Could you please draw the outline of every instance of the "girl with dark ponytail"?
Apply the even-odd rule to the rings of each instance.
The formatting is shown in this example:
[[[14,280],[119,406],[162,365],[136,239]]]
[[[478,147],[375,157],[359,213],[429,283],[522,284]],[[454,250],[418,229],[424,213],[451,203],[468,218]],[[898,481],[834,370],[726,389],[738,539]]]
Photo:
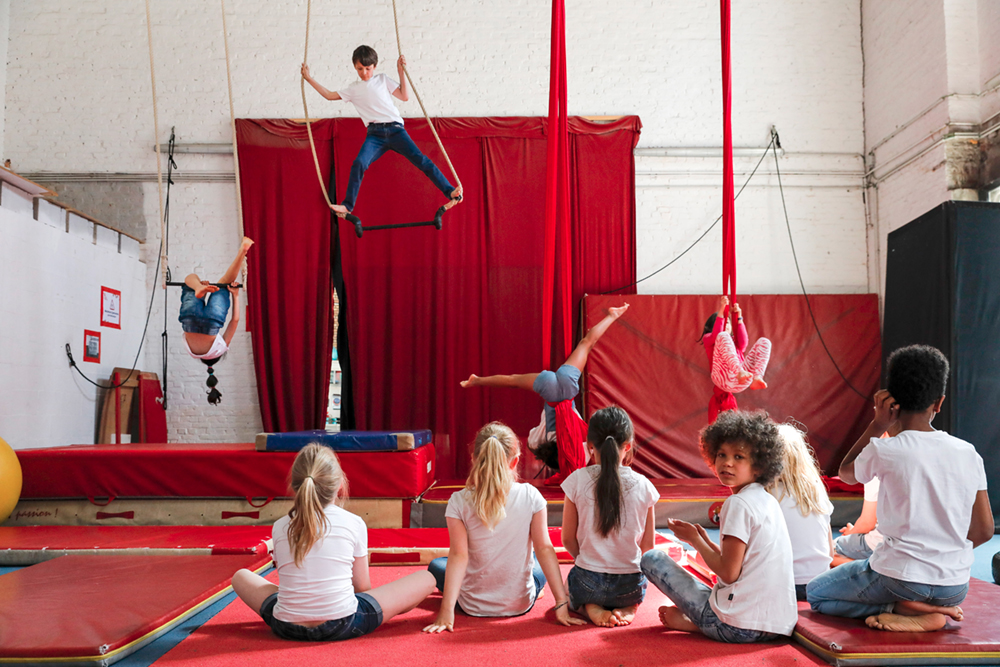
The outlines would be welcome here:
[[[214,366],[227,352],[240,322],[240,304],[239,293],[241,286],[235,282],[244,263],[247,253],[253,244],[251,239],[244,237],[234,260],[216,284],[203,280],[196,273],[188,274],[181,288],[181,305],[178,319],[182,327],[184,344],[191,357],[201,360],[207,367],[208,402],[216,406],[221,400],[221,392],[217,389],[218,379],[215,375]],[[227,315],[230,321],[226,326]]]
[[[304,641],[326,641],[348,639],[370,633],[384,621],[413,608],[427,597],[434,588],[434,578],[426,571],[417,572],[377,588],[372,588],[368,568],[367,529],[363,520],[338,505],[346,496],[347,482],[336,456],[330,448],[310,443],[296,455],[290,474],[290,485],[294,498],[292,510],[273,525],[273,555],[281,587],[246,569],[239,570],[232,578],[233,591],[271,627],[273,633],[284,639]]]
[[[635,448],[633,424],[627,414],[621,407],[613,406],[598,411],[590,419],[587,435],[588,445],[593,448],[599,464],[575,471],[561,484],[566,495],[563,513],[563,543],[575,560],[567,581],[571,609],[582,613],[596,625],[607,627],[630,624],[644,596],[647,582],[639,567],[642,554],[653,548],[655,536],[654,506],[660,496],[649,480],[628,467]]]

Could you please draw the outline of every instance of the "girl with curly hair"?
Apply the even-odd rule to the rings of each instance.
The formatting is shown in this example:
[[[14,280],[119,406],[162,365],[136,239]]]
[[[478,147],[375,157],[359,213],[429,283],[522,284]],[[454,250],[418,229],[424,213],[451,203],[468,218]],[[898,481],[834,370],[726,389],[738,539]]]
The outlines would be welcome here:
[[[720,414],[716,422],[701,431],[701,448],[703,456],[723,484],[732,489],[733,495],[723,503],[720,518],[721,544],[713,543],[702,526],[671,519],[668,524],[678,538],[694,547],[719,579],[711,589],[698,581],[662,551],[648,551],[642,558],[642,572],[677,606],[664,606],[659,609],[661,622],[670,629],[702,633],[715,640],[732,643],[760,642],[791,635],[798,619],[793,574],[792,547],[779,502],[764,489],[781,474],[783,449],[776,424],[763,412],[730,411]]]

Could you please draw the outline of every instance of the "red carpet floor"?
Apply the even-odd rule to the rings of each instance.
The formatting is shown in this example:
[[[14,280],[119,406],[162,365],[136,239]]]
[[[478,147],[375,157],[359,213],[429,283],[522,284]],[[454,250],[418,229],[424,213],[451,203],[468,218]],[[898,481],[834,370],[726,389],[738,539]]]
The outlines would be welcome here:
[[[191,667],[230,667],[239,665],[296,666],[315,664],[428,666],[437,665],[528,666],[566,664],[595,665],[695,665],[727,667],[769,665],[801,667],[826,664],[791,641],[745,646],[724,645],[699,636],[662,630],[656,614],[665,597],[651,586],[632,626],[600,629],[591,625],[565,628],[555,623],[549,590],[528,615],[507,619],[484,619],[457,615],[455,632],[436,636],[426,635],[419,631],[434,619],[441,599],[436,593],[415,609],[384,624],[375,633],[355,640],[324,644],[308,644],[286,641],[274,637],[258,616],[238,599],[155,663]],[[373,585],[385,583],[417,569],[410,567],[377,567],[371,569]],[[564,576],[570,566],[563,566]]]

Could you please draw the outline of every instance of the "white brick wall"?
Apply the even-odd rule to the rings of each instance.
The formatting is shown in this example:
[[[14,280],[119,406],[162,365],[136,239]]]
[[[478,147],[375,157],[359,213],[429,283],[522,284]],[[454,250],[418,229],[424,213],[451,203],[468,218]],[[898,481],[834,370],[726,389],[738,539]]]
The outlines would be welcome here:
[[[736,3],[733,17],[734,145],[764,147],[771,124],[781,131],[786,195],[804,280],[812,292],[864,292],[870,290],[864,205],[859,189],[863,148],[861,2],[769,1]],[[152,115],[144,7],[130,0],[72,3],[56,0],[12,1],[7,75],[6,152],[20,171],[150,172],[154,170]],[[584,115],[638,114],[644,124],[640,147],[709,147],[721,145],[721,95],[718,3],[713,0],[682,1],[568,2],[567,50],[570,113]],[[453,116],[543,115],[547,113],[550,3],[546,0],[471,3],[466,0],[399,0],[401,36],[412,74],[431,114]],[[152,4],[161,141],[175,125],[181,142],[225,142],[231,140],[219,4],[210,0],[159,0]],[[303,53],[305,3],[231,0],[229,20],[235,111],[240,117],[302,117],[298,69]],[[638,264],[640,277],[668,262],[695,239],[721,211],[721,161],[691,156],[637,158]],[[204,372],[183,353],[175,312],[170,314],[170,439],[198,441],[250,439],[260,426],[248,338],[241,332],[219,370],[224,403],[214,408],[204,400]],[[740,291],[793,293],[799,290],[770,159],[737,204]],[[368,43],[380,51],[382,70],[393,74],[396,47],[390,2],[314,1],[309,60],[315,77],[334,89],[354,79],[349,56],[358,43]],[[198,265],[210,274],[224,269],[238,243],[231,183],[177,184],[172,205],[171,265],[177,278]],[[714,231],[688,256],[639,288],[642,292],[681,293],[717,292],[721,286],[719,231]],[[145,185],[150,286],[159,233],[155,183]],[[233,169],[229,157],[179,155],[184,174]],[[350,105],[325,102],[309,90],[311,115],[354,116]],[[150,339],[149,365],[159,365],[158,330]],[[399,105],[404,117],[421,115],[414,99]],[[756,159],[739,158],[736,171],[748,172]],[[154,331],[162,325],[162,311],[153,310]]]
[[[40,205],[39,221],[32,218],[31,199],[4,184],[0,200],[0,347],[4,352],[0,357],[0,435],[15,449],[94,442],[97,416],[96,388],[84,381],[69,366],[63,347],[68,342],[80,369],[93,380],[107,380],[114,366],[130,368],[136,356],[146,312],[147,298],[145,271],[133,244],[119,254],[117,233],[102,229],[95,244],[94,224],[76,216],[70,233],[66,232],[65,212],[45,202]],[[122,330],[100,327],[100,290],[103,285],[122,292]],[[101,332],[101,364],[83,361],[84,329]]]

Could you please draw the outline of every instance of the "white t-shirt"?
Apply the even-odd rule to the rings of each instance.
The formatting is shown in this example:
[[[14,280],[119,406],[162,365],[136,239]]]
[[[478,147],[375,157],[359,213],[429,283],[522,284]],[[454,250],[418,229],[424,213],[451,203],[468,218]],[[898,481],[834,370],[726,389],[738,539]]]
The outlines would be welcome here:
[[[579,546],[579,554],[575,561],[576,566],[593,572],[611,574],[628,574],[641,572],[640,563],[642,555],[640,543],[644,533],[648,511],[659,499],[659,493],[648,479],[625,466],[619,466],[623,498],[620,529],[603,536],[597,531],[596,522],[595,485],[601,469],[599,464],[579,469],[570,474],[561,486],[567,499],[573,502],[576,507],[578,516],[577,539]]]
[[[832,504],[828,513],[814,513],[804,517],[793,496],[784,489],[779,481],[772,492],[777,499],[784,517],[792,548],[794,580],[795,585],[806,584],[821,573],[829,569],[832,560],[831,551],[831,531],[830,516],[832,512]],[[821,491],[826,495],[825,487]]]
[[[947,586],[968,583],[974,558],[972,544],[967,538],[977,491],[988,489],[983,461],[972,444],[940,431],[930,432],[907,430],[892,438],[873,438],[855,460],[855,477],[865,484],[877,475],[881,483],[878,499],[878,527],[884,539],[869,560],[870,567],[880,574],[910,582]]]
[[[342,99],[353,104],[366,126],[372,123],[388,123],[395,122],[403,124],[403,120],[392,100],[392,93],[399,87],[398,83],[383,73],[378,73],[366,82],[359,79],[338,93]]]
[[[864,485],[864,502],[870,502],[877,503],[880,486],[879,477],[875,477]],[[877,526],[863,536],[866,544],[869,549],[874,550],[883,540],[883,536],[879,531]]]
[[[505,508],[506,516],[499,521],[492,531],[481,521],[475,511],[472,491],[465,489],[453,494],[449,500],[445,516],[462,521],[467,530],[469,559],[465,577],[458,596],[458,603],[462,610],[472,616],[514,616],[526,612],[534,604],[536,591],[532,573],[533,564],[530,525],[535,512],[546,511],[546,503],[538,490],[530,484],[514,483],[507,497]]]
[[[725,501],[720,514],[720,539],[731,535],[747,544],[740,577],[730,585],[718,580],[711,593],[710,604],[719,619],[730,625],[744,629],[764,631],[790,636],[798,620],[797,605],[794,587],[792,547],[782,512],[777,500],[758,483],[751,483]]]
[[[188,345],[186,337],[184,337],[184,344],[190,356],[196,359],[203,359],[210,360],[220,357],[228,351],[229,347],[221,334],[217,334],[209,351],[201,355],[195,354]]]
[[[358,609],[353,582],[353,566],[355,558],[367,557],[367,528],[361,518],[331,503],[324,509],[328,522],[325,532],[313,545],[300,566],[295,566],[288,538],[289,517],[285,516],[275,522],[272,533],[274,544],[273,556],[279,574],[279,589],[278,600],[273,612],[276,619],[293,623],[333,620],[349,616]]]

